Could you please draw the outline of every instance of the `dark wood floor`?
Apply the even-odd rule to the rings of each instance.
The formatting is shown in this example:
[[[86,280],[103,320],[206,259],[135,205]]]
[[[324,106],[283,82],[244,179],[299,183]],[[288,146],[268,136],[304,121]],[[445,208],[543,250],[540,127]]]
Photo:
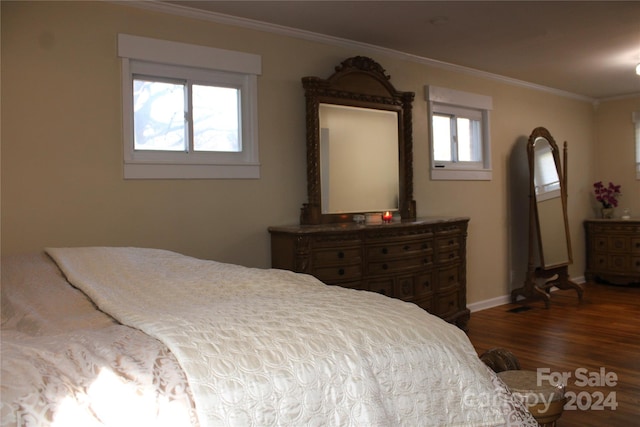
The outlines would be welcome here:
[[[491,348],[499,347],[506,348],[516,355],[523,369],[535,370],[548,367],[550,373],[570,372],[571,376],[566,384],[569,397],[576,396],[572,411],[567,406],[557,425],[561,427],[640,426],[640,286],[624,287],[590,283],[584,285],[585,291],[583,302],[579,304],[576,292],[572,290],[553,291],[550,308],[546,309],[541,301],[525,304],[510,304],[472,313],[469,325],[469,337],[479,355]],[[618,380],[615,386],[592,385],[602,368],[617,375]],[[615,410],[610,409],[610,403],[617,403]],[[600,392],[605,399],[609,395],[609,400],[601,400]],[[590,381],[583,386],[585,376]],[[605,409],[598,410],[599,405]]]

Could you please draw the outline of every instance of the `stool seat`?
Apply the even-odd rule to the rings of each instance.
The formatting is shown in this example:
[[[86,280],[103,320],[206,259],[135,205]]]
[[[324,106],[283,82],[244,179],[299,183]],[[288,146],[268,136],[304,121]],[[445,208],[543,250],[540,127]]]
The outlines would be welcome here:
[[[538,381],[538,376],[536,372],[527,370],[508,370],[497,373],[498,377],[504,382],[512,393],[525,404],[536,420],[541,425],[555,425],[555,421],[561,417],[566,399],[564,393],[564,385],[558,385],[550,384],[548,380],[544,380]]]

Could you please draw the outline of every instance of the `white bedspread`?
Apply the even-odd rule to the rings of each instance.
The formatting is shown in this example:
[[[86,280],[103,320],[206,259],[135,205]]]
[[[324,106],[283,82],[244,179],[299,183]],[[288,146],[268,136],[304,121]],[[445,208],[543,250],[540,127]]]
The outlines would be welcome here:
[[[327,286],[312,277],[281,270],[264,270],[195,259],[171,252],[151,249],[94,247],[46,249],[71,283],[87,294],[98,307],[122,323],[139,329],[165,343],[175,355],[185,372],[193,393],[200,423],[203,427],[224,425],[257,426],[277,425],[286,426],[460,426],[533,425],[503,387],[480,361],[464,333],[413,305],[372,293]]]

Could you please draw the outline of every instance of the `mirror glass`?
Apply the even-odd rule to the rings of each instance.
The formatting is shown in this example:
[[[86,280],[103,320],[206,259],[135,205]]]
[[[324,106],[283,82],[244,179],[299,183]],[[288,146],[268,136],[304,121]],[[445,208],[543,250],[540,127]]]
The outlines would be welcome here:
[[[399,207],[398,117],[396,112],[390,111],[322,103],[319,107],[320,141],[321,202],[322,214],[353,213],[384,211],[396,211]]]
[[[531,146],[529,151],[533,153],[533,181],[540,255],[542,267],[546,269],[557,266],[569,264],[571,260],[565,203],[563,196],[564,192],[560,175],[561,168],[557,146],[550,136],[535,136],[530,142]]]

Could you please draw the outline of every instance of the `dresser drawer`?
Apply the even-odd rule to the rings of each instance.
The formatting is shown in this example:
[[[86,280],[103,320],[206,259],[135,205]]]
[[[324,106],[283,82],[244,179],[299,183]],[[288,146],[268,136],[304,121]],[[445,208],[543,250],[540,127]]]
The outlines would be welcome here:
[[[596,252],[606,252],[608,249],[608,240],[607,236],[606,236],[597,235],[593,236],[593,250]]]
[[[462,241],[462,235],[451,235],[444,238],[440,237],[436,239],[436,247],[439,252],[454,251],[458,251],[460,249]]]
[[[384,244],[368,245],[366,249],[366,256],[368,260],[376,260],[397,257],[403,257],[421,254],[433,253],[433,240],[414,239],[416,240],[407,240],[396,242],[391,242]]]
[[[459,290],[452,290],[452,291],[441,293],[437,295],[436,308],[436,313],[438,316],[445,317],[450,316],[454,314],[460,310],[459,303]]]
[[[414,276],[402,276],[397,278],[395,285],[394,292],[394,297],[405,300],[411,299],[415,296],[416,290],[416,281]]]
[[[606,270],[608,267],[608,257],[606,253],[597,253],[593,255],[592,267],[595,269],[600,270]]]
[[[360,247],[332,247],[334,248],[320,249],[313,251],[312,256],[314,266],[321,267],[329,265],[335,265],[357,263],[361,263],[361,251]]]
[[[433,264],[433,257],[429,254],[424,254],[426,255],[409,258],[397,258],[383,259],[376,261],[369,261],[367,264],[367,274],[372,275],[391,274],[395,274],[404,272],[415,271],[431,267]]]
[[[452,235],[456,235],[460,236],[465,234],[466,228],[466,224],[460,223],[452,223],[448,224],[441,224],[436,228],[435,233],[437,236]]]
[[[350,281],[354,281],[360,279],[362,276],[362,272],[361,263],[357,263],[355,264],[351,264],[331,266],[314,266],[311,274],[319,279],[323,282],[330,284],[335,284]]]
[[[413,300],[412,302],[423,309],[432,314],[436,315],[436,313],[435,300],[433,296],[423,296],[425,297],[420,297]]]
[[[450,251],[438,252],[437,257],[437,263],[442,264],[446,263],[459,262],[461,258],[460,257],[460,252],[456,250],[454,250]]]
[[[630,256],[623,254],[615,254],[609,253],[608,258],[607,269],[612,272],[619,272],[617,273],[628,271],[630,268],[630,263],[631,261]]]
[[[449,268],[438,271],[438,275],[437,286],[439,291],[457,288],[460,286],[460,270],[459,266],[454,266]]]
[[[435,286],[434,274],[431,270],[422,274],[417,274],[415,277],[416,282],[415,285],[415,293],[416,297],[420,297],[430,295],[433,293]]]
[[[376,292],[386,296],[393,297],[394,291],[394,280],[391,276],[389,278],[373,280],[369,281],[368,288],[369,291]]]
[[[626,253],[630,252],[631,248],[631,242],[630,238],[626,236],[621,236],[613,235],[608,237],[607,242],[607,248],[609,252],[617,252]]]
[[[340,287],[359,290],[368,290],[366,286],[362,281],[358,280],[359,281],[342,281],[338,283],[332,284],[330,285],[335,285]]]

